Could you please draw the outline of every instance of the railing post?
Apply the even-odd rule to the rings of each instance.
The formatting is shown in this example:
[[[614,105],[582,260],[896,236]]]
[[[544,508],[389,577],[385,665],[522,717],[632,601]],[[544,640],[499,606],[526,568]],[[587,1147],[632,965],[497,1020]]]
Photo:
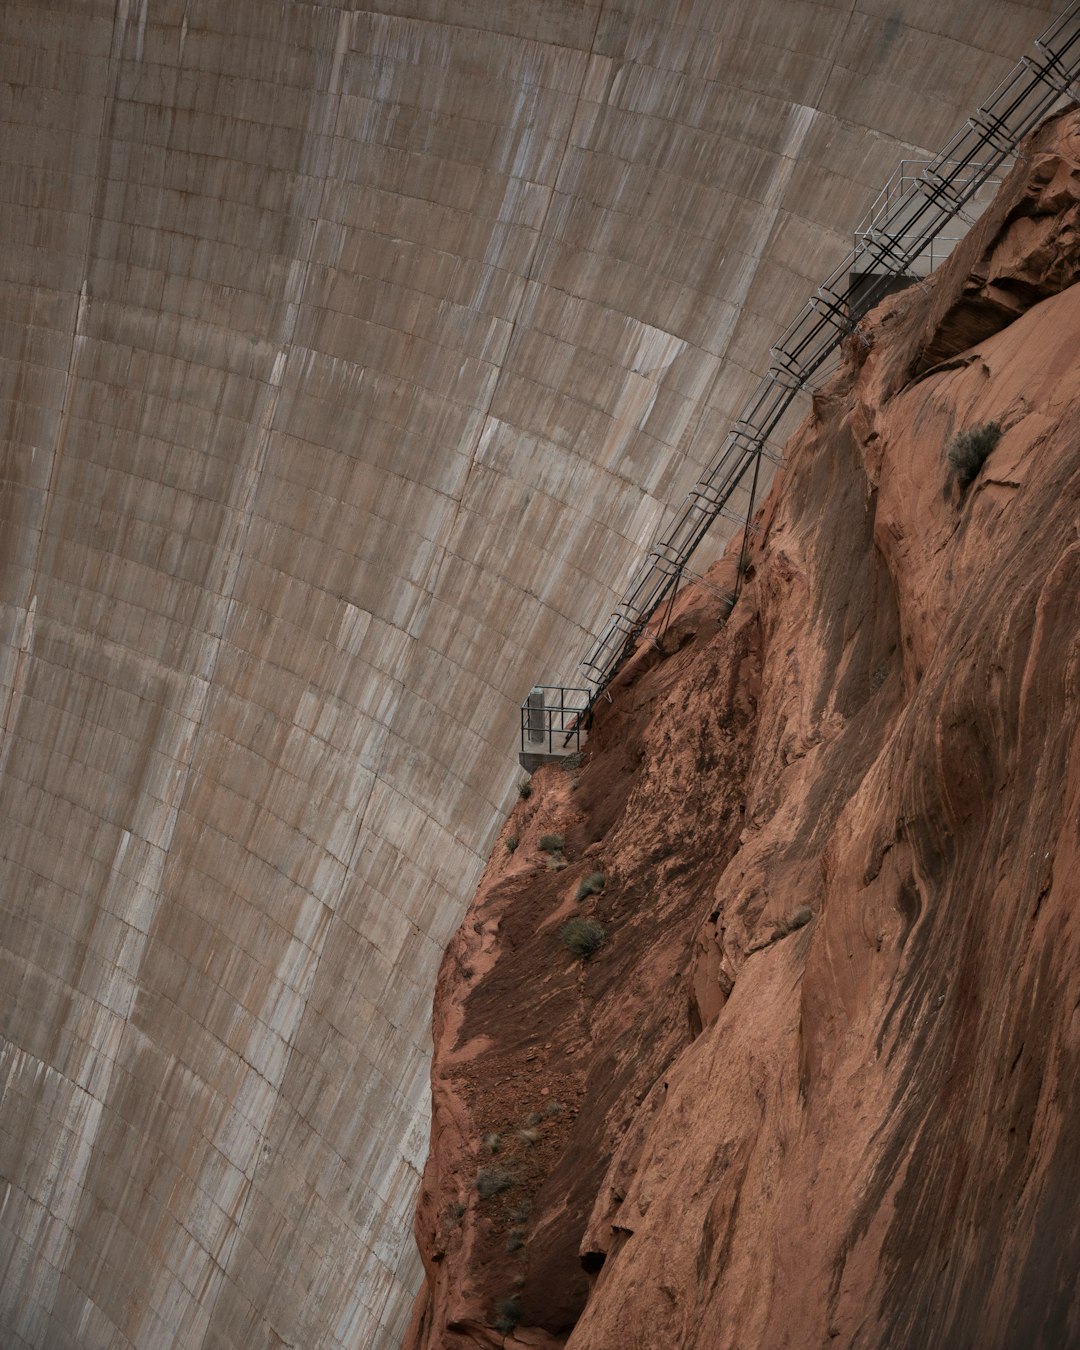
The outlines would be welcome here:
[[[542,744],[545,738],[545,702],[543,689],[535,685],[527,699],[527,717],[528,739],[531,744]]]

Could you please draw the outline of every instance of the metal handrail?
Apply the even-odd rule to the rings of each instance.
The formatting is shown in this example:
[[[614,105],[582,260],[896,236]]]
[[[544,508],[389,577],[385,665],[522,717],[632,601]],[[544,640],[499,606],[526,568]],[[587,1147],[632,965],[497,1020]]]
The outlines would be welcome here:
[[[932,271],[936,262],[943,259],[974,222],[986,202],[988,189],[1000,187],[1002,167],[1008,167],[1006,160],[991,174],[984,173],[982,164],[977,166],[977,176],[970,166],[952,165],[953,180],[942,179],[938,169],[931,167],[934,161],[903,159],[883,188],[854,234],[857,253],[860,244],[880,239],[888,231],[898,240],[905,240],[904,220],[908,204],[931,187],[946,199],[955,198],[956,214],[924,243],[911,262],[912,272]],[[966,187],[975,176],[979,179],[972,198],[964,202],[954,191],[955,184]],[[975,216],[966,213],[973,199],[978,209]],[[942,244],[946,246],[935,261],[935,248]],[[962,228],[950,230],[949,225],[957,221],[962,223]]]
[[[592,702],[592,694],[588,688],[564,686],[534,686],[520,708],[520,745],[522,754],[564,754],[569,750],[579,750]],[[558,695],[557,699],[548,697],[553,694]]]

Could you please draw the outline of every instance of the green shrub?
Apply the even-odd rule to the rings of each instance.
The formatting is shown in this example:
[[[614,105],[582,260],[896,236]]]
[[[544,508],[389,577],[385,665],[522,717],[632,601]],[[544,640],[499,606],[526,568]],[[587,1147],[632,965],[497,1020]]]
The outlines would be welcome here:
[[[573,954],[581,959],[587,959],[598,950],[605,940],[606,932],[602,925],[593,919],[577,918],[571,920],[560,929],[559,934],[561,941]]]
[[[563,1109],[562,1104],[557,1101],[551,1101],[544,1107],[543,1116],[550,1119],[560,1115]]]
[[[511,835],[506,840],[506,848],[508,852],[513,853],[516,849],[520,841],[518,835]]]
[[[524,1237],[524,1228],[516,1227],[511,1229],[506,1242],[506,1251],[513,1252],[520,1249],[525,1246]]]
[[[520,1321],[521,1315],[520,1300],[515,1296],[499,1299],[496,1305],[497,1316],[494,1323],[496,1329],[505,1334],[512,1332]]]
[[[524,1122],[525,1128],[531,1128],[541,1123],[544,1117],[540,1112],[531,1112],[526,1117]]]
[[[532,785],[530,781],[526,780],[519,783],[517,789],[520,798],[526,800],[532,795]]]
[[[810,923],[814,916],[810,906],[802,905],[789,915],[783,917],[772,924],[771,934],[756,941],[747,949],[748,953],[764,949]]]
[[[605,883],[605,875],[601,872],[595,872],[582,879],[579,884],[575,899],[580,901],[591,895],[600,893],[604,889]]]
[[[511,1187],[514,1183],[513,1179],[507,1172],[496,1169],[483,1169],[477,1175],[474,1185],[481,1199],[487,1199]]]
[[[793,914],[788,917],[785,922],[787,932],[792,932],[808,924],[813,919],[813,912],[810,907],[804,905],[796,909]]]
[[[538,842],[538,846],[540,850],[552,853],[562,851],[564,843],[563,836],[556,834],[546,834],[541,836]]]
[[[947,451],[947,459],[960,486],[964,489],[974,480],[983,464],[1000,440],[1003,431],[997,422],[989,423],[962,431],[955,436]]]

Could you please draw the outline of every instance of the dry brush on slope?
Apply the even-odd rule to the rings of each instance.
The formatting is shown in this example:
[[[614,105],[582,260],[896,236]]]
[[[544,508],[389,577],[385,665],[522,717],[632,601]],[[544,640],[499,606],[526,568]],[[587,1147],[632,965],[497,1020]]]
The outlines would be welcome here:
[[[473,909],[446,956],[437,990],[433,1138],[416,1226],[428,1276],[409,1342],[415,1347],[518,1346],[629,1350],[836,1345],[1062,1346],[1080,1341],[1080,1219],[1072,1199],[1080,1148],[1080,872],[1080,606],[1080,374],[1079,122],[1075,113],[1039,132],[993,208],[932,282],[887,301],[789,449],[786,471],[766,504],[744,595],[721,624],[712,590],[684,591],[662,645],[643,644],[602,708],[582,767],[542,770],[506,828],[521,839],[513,855],[497,849]],[[485,1132],[535,1131],[507,1155],[508,1189],[485,1200],[476,1189]],[[965,485],[946,460],[958,433],[995,423],[1002,433]],[[578,913],[603,924],[605,944],[581,962],[558,943],[559,926]],[[565,837],[566,870],[548,869],[536,841],[555,829]],[[576,899],[581,879],[600,870],[604,888]]]

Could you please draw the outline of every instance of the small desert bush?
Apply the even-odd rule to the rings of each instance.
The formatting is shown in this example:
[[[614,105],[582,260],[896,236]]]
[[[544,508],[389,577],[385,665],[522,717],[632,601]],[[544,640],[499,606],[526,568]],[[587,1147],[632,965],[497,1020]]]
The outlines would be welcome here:
[[[519,783],[517,789],[520,798],[526,800],[532,795],[532,785],[530,781],[526,780]]]
[[[797,908],[792,914],[785,916],[773,926],[773,939],[779,939],[787,936],[791,933],[807,925],[813,919],[813,913],[810,907],[804,905]]]
[[[524,1237],[524,1228],[516,1227],[511,1229],[506,1242],[506,1250],[511,1253],[518,1250],[525,1246]]]
[[[747,954],[762,950],[810,923],[814,916],[809,906],[802,905],[792,913],[774,922],[768,935],[761,937],[747,947]]]
[[[499,1133],[485,1133],[482,1142],[484,1147],[492,1154],[496,1154],[500,1151],[501,1145],[501,1139]]]
[[[525,1117],[524,1124],[525,1128],[531,1128],[541,1123],[544,1117],[540,1112],[531,1112]]]
[[[551,1101],[544,1107],[543,1116],[550,1119],[560,1115],[563,1109],[562,1104],[557,1101]]]
[[[534,1127],[526,1127],[517,1131],[518,1137],[530,1148],[535,1146],[540,1140],[542,1136],[540,1130]]]
[[[556,834],[544,834],[539,838],[538,845],[539,849],[546,852],[554,853],[562,850],[564,842],[562,835]]]
[[[496,1169],[483,1169],[478,1173],[474,1184],[481,1199],[487,1199],[509,1188],[514,1184],[513,1179],[507,1172]]]
[[[606,932],[602,925],[593,919],[577,918],[571,920],[560,929],[559,936],[564,945],[576,956],[583,960],[588,958],[598,950],[605,940]]]
[[[580,901],[591,895],[600,893],[603,889],[605,884],[605,875],[601,872],[595,872],[580,880],[575,899]]]
[[[796,909],[785,921],[785,925],[787,932],[792,932],[808,924],[813,919],[813,912],[810,907],[804,905]]]
[[[497,1316],[494,1323],[496,1329],[505,1334],[513,1331],[519,1322],[521,1317],[520,1300],[515,1296],[499,1299],[496,1305]]]
[[[965,488],[974,480],[983,464],[1000,440],[1003,431],[996,421],[962,431],[955,436],[947,451],[947,459],[960,486]]]

